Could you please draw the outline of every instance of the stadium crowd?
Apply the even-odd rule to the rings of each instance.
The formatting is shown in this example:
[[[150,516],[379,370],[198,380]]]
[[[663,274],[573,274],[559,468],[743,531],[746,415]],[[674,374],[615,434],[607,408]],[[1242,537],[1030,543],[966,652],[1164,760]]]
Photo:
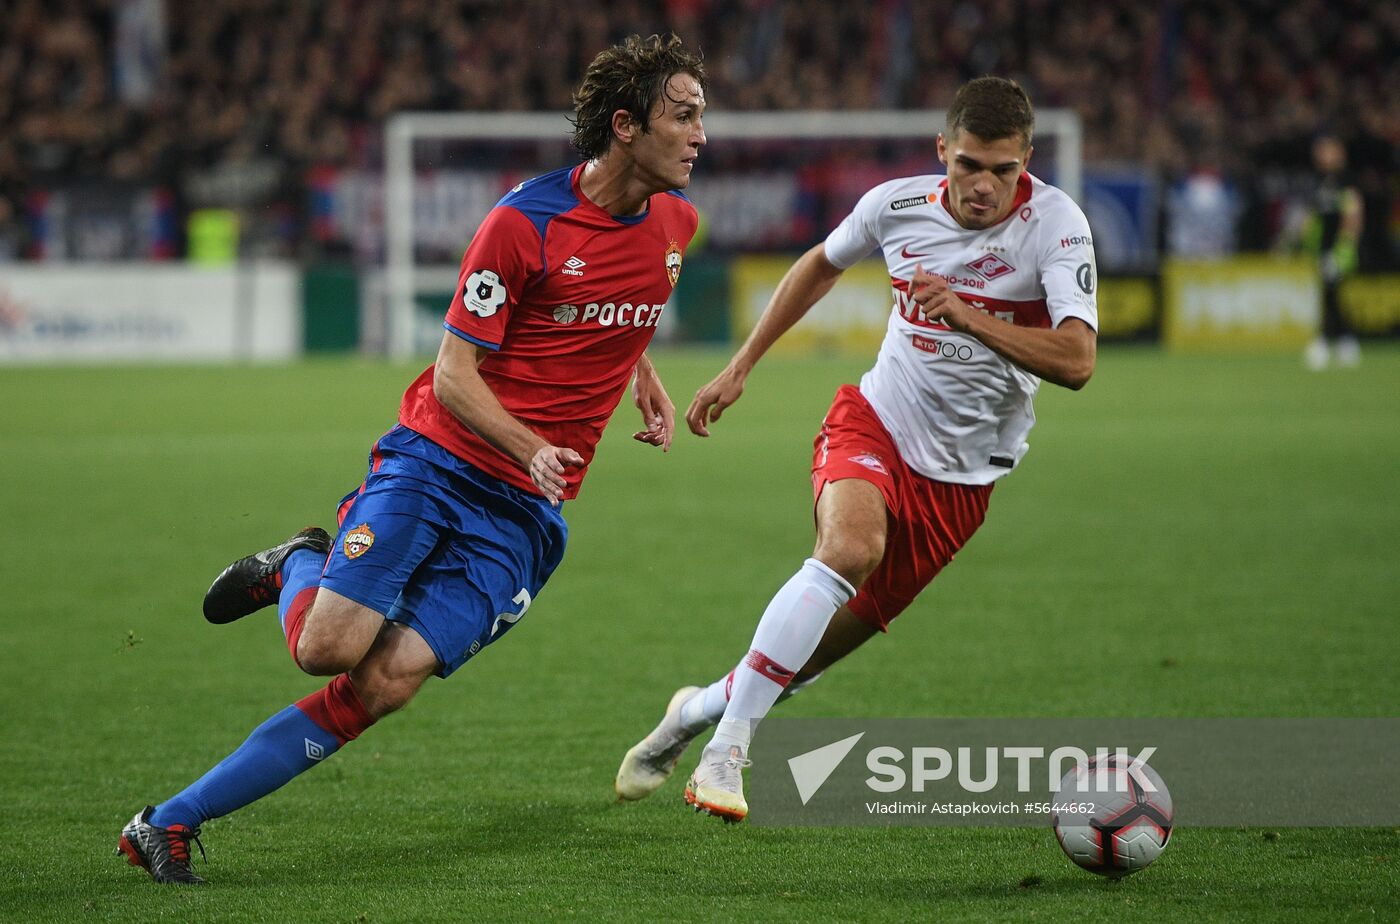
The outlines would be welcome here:
[[[1085,161],[1142,163],[1166,176],[1206,170],[1247,181],[1260,170],[1306,170],[1309,138],[1323,127],[1342,134],[1376,222],[1390,219],[1400,146],[1400,6],[1368,0],[1094,0],[883,0],[861,5],[830,0],[618,0],[604,4],[484,0],[200,0],[9,0],[0,7],[0,254],[21,249],[30,195],[74,180],[158,184],[183,196],[217,199],[222,191],[303,206],[305,176],[316,166],[378,168],[381,121],[394,110],[561,110],[569,107],[571,80],[597,51],[623,34],[673,29],[704,52],[711,73],[711,105],[727,110],[945,107],[959,82],[987,72],[1017,77],[1041,107],[1073,107],[1085,118]]]

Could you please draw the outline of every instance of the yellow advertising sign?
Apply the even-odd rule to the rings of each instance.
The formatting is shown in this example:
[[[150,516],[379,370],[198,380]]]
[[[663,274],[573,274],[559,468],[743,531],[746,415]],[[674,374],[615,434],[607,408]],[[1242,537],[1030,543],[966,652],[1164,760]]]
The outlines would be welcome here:
[[[773,351],[787,353],[834,352],[864,352],[873,355],[883,339],[893,303],[892,289],[887,269],[882,261],[866,260],[846,270],[831,292],[818,302],[806,316],[774,346]],[[731,267],[730,289],[731,332],[736,341],[742,341],[755,326],[793,260],[786,256],[743,256],[735,259]]]
[[[1343,281],[1340,292],[1341,307],[1344,314],[1356,330],[1361,333],[1378,334],[1388,333],[1400,326],[1400,275],[1392,273],[1349,277]]]
[[[1280,259],[1267,256],[1243,256],[1221,261],[1166,261],[1163,268],[1164,319],[1163,334],[1165,344],[1172,349],[1190,350],[1275,348],[1296,350],[1309,341],[1317,333],[1320,316],[1320,287],[1315,265],[1305,259]]]
[[[1144,277],[1118,278],[1101,278],[1096,296],[1100,338],[1140,336],[1152,330],[1157,318],[1157,298],[1155,280]]]

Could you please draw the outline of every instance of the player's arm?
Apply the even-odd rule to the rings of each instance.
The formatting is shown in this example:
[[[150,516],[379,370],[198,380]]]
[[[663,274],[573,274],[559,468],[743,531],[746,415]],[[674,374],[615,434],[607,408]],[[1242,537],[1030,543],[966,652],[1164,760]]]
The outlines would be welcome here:
[[[829,292],[843,272],[826,257],[825,244],[817,244],[797,260],[784,276],[755,328],[722,372],[698,391],[686,414],[686,420],[691,431],[700,436],[709,436],[707,423],[719,420],[724,409],[736,402],[742,394],[745,380],[758,361],[775,342],[810,310],[814,304]]]
[[[661,446],[664,452],[668,452],[674,435],[675,408],[648,356],[644,353],[635,366],[632,388],[634,402],[641,413],[645,429],[633,434],[633,439],[652,445]]]
[[[1094,369],[1096,357],[1096,333],[1090,324],[1071,316],[1052,329],[1019,327],[973,308],[950,289],[945,280],[927,273],[920,266],[913,277],[911,288],[915,301],[919,303],[931,320],[940,320],[955,330],[972,335],[989,348],[1024,370],[1054,384],[1077,390],[1087,383]]]
[[[553,506],[557,506],[565,488],[564,472],[566,468],[583,465],[584,459],[573,449],[553,446],[506,411],[494,393],[478,373],[479,362],[492,351],[447,331],[444,335],[435,366],[433,384],[435,396],[455,417],[489,444],[516,460]]]

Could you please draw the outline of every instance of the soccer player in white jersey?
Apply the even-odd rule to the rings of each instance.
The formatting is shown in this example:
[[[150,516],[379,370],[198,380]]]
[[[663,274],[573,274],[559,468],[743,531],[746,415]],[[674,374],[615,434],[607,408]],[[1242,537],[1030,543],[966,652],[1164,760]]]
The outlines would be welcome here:
[[[687,803],[732,822],[747,815],[741,776],[754,728],[778,700],[791,694],[888,625],[956,554],[982,522],[994,482],[1020,464],[1034,420],[1032,400],[1041,380],[1079,390],[1092,375],[1096,354],[1095,260],[1087,221],[1069,196],[1027,174],[1035,115],[1025,92],[1014,81],[984,76],[960,88],[936,148],[948,174],[899,178],[871,189],[837,228],[789,269],[752,334],[720,374],[698,391],[685,419],[699,437],[741,396],[747,376],[769,347],[831,289],[842,272],[878,248],[890,271],[894,305],[877,360],[858,385],[840,387],[816,440],[812,472],[817,536],[813,554],[767,604],[749,650],[734,671],[706,687],[686,687],[674,693],[661,724],[628,752],[616,777],[620,798],[641,799],[662,785],[695,735],[718,725],[684,791]]]

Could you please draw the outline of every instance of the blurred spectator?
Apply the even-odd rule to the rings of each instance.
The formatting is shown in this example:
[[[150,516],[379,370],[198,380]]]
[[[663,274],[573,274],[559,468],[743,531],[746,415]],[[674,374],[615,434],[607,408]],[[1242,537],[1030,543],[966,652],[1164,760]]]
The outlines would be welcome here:
[[[396,110],[562,110],[570,106],[570,78],[604,45],[630,32],[676,31],[707,54],[716,109],[839,109],[944,107],[964,79],[992,71],[1022,80],[1040,107],[1073,107],[1085,120],[1086,161],[1145,164],[1167,181],[1201,191],[1188,176],[1203,149],[1249,207],[1239,237],[1246,246],[1267,246],[1281,212],[1272,200],[1296,190],[1290,176],[1307,174],[1307,140],[1328,121],[1341,133],[1370,215],[1362,265],[1396,262],[1388,234],[1400,146],[1400,5],[1369,0],[877,0],[862,4],[832,0],[619,0],[606,4],[484,0],[198,0],[5,0],[0,6],[0,249],[19,247],[31,193],[74,182],[115,180],[164,187],[183,208],[256,202],[271,208],[285,248],[300,242],[309,176],[317,168],[377,168],[382,121]]]

